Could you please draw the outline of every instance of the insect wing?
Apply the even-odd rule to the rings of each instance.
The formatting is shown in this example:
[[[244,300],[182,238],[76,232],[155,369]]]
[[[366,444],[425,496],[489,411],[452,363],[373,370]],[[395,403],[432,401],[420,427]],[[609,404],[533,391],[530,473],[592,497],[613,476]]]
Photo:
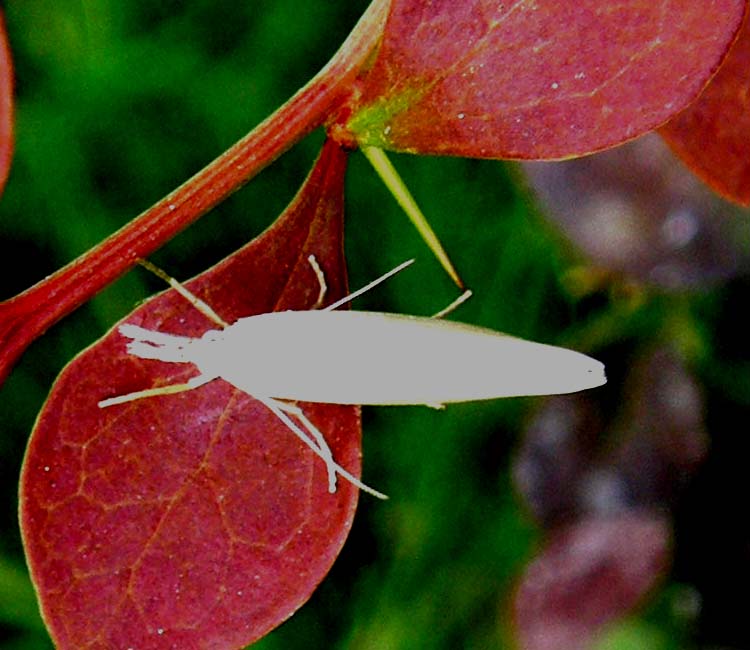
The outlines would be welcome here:
[[[603,364],[582,354],[562,348],[527,341],[488,330],[450,321],[372,312],[287,311],[265,314],[239,320],[224,332],[222,341],[217,343],[217,364],[224,379],[251,394],[294,400],[346,404],[434,404],[515,396],[569,393],[601,385],[605,380]]]

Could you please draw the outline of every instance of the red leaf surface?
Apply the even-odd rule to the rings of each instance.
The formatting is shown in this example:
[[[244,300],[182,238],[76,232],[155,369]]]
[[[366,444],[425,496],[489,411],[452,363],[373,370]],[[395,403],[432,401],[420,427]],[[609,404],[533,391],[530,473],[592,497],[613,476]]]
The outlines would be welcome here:
[[[125,352],[125,339],[114,330],[67,365],[55,385],[32,434],[21,478],[21,519],[28,560],[46,621],[59,648],[82,649],[105,648],[238,648],[252,642],[289,617],[305,601],[330,568],[348,533],[357,503],[357,490],[342,480],[336,493],[330,495],[325,465],[259,402],[219,380],[189,392],[146,399],[104,409],[96,406],[100,399],[158,385],[178,383],[197,373],[194,368],[135,358]],[[315,254],[327,277],[329,302],[346,293],[345,266],[342,249],[343,180],[347,154],[328,142],[309,179],[288,210],[271,228],[234,255],[186,285],[228,320],[274,310],[311,308],[317,298],[318,284],[306,255]],[[307,403],[303,410],[324,434],[337,461],[356,475],[360,466],[360,422],[357,408]],[[193,337],[216,327],[172,290],[153,298],[126,318],[126,322]]]
[[[0,193],[2,192],[9,170],[13,146],[13,71],[10,50],[7,39],[3,12],[0,7]]]
[[[513,2],[436,0],[394,0],[379,53],[362,81],[361,96],[348,125],[358,143],[411,152],[499,158],[557,158],[587,153],[623,142],[656,127],[694,100],[719,66],[742,22],[746,0],[633,0],[603,3],[598,0],[518,0]]]
[[[729,199],[745,205],[750,205],[750,21],[746,20],[738,38],[718,73],[698,99],[685,110],[661,128],[660,132],[673,149],[690,167],[693,171],[715,190]]]
[[[581,650],[587,647],[605,624],[629,611],[654,585],[668,565],[669,527],[663,516],[648,511],[609,518],[592,517],[556,531],[548,545],[528,568],[516,593],[515,618],[520,650]]]

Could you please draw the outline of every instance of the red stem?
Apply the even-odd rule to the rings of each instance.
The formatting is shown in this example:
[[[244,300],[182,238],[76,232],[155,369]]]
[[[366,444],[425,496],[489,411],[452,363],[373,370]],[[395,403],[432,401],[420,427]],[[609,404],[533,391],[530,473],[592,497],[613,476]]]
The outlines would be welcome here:
[[[4,380],[13,364],[31,342],[64,316],[72,311],[131,268],[139,259],[149,255],[240,187],[307,134],[322,124],[351,94],[354,81],[381,37],[389,6],[388,0],[374,0],[344,44],[325,67],[284,105],[247,135],[186,182],[94,248],[21,294],[0,304],[0,384]]]

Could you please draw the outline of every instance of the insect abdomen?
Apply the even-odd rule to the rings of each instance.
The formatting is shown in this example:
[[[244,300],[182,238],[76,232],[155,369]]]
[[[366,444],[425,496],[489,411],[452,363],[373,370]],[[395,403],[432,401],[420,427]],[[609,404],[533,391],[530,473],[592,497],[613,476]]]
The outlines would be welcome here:
[[[289,311],[266,314],[242,319],[224,331],[222,339],[216,343],[222,369],[221,377],[250,394],[293,400],[346,404],[431,404],[515,396],[573,392],[600,385],[605,382],[602,364],[579,353],[565,349],[526,341],[483,329],[447,321],[372,312]]]

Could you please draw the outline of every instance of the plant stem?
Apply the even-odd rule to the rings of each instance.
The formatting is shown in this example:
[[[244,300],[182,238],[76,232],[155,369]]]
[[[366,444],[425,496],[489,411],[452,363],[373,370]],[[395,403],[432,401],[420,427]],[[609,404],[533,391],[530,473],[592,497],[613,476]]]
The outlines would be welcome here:
[[[242,139],[179,187],[94,248],[18,296],[0,304],[0,383],[4,380],[12,365],[29,344],[54,324],[131,268],[139,259],[148,256],[243,185],[303,137],[322,124],[349,98],[358,74],[381,37],[389,6],[388,0],[374,0],[340,49],[323,69],[285,104]]]
[[[363,146],[361,150],[385,184],[442,266],[449,276],[460,289],[464,289],[464,285],[439,239],[400,176],[382,149],[371,146]]]

